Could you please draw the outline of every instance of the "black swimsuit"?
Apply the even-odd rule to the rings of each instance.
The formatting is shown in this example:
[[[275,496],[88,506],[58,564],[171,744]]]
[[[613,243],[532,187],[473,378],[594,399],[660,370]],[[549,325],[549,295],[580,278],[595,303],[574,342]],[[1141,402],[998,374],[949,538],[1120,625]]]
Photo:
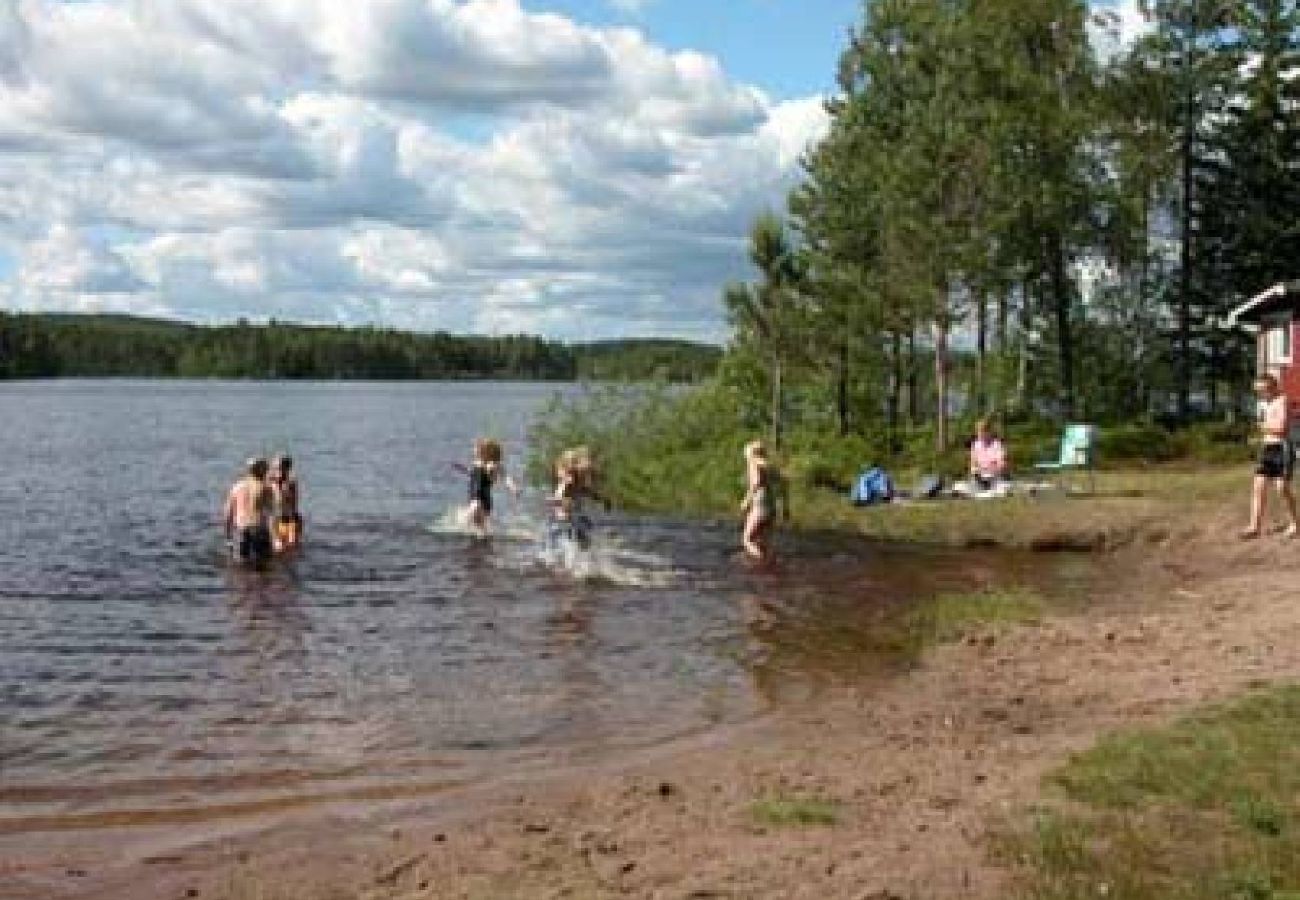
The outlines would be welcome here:
[[[468,498],[470,502],[478,502],[484,512],[490,514],[492,510],[492,492],[493,480],[492,476],[484,466],[476,464],[470,468],[469,475]]]

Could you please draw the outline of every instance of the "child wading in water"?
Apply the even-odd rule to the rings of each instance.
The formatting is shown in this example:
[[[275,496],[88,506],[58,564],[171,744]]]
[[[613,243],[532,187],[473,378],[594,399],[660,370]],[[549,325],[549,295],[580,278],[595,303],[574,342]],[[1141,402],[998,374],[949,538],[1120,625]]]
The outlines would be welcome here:
[[[571,540],[584,549],[590,545],[591,519],[584,513],[583,502],[585,498],[602,499],[595,489],[595,464],[587,447],[576,447],[565,451],[557,458],[555,466],[556,488],[551,501],[552,512],[548,536],[552,543],[562,537]]]
[[[515,482],[506,472],[502,463],[502,451],[499,441],[481,438],[475,441],[473,463],[465,470],[468,476],[468,523],[482,533],[486,533],[493,506],[493,486],[502,479],[513,495],[517,496],[519,491]]]
[[[274,458],[269,479],[273,498],[274,514],[274,528],[273,532],[274,548],[278,553],[297,548],[301,542],[303,521],[300,511],[300,489],[298,481],[293,472],[293,459],[286,454]]]
[[[224,530],[234,561],[248,565],[261,566],[268,562],[272,553],[272,540],[269,522],[272,500],[271,492],[265,481],[268,469],[266,459],[252,458],[245,463],[245,473],[232,487],[228,493],[223,512]]]
[[[772,554],[769,544],[770,529],[777,516],[779,505],[787,519],[789,515],[788,502],[779,502],[783,496],[783,487],[780,474],[769,462],[765,446],[762,441],[754,440],[744,447],[744,456],[746,463],[747,490],[741,505],[741,511],[745,516],[742,538],[742,546],[747,555],[759,561],[768,560]]]
[[[1240,533],[1243,538],[1256,538],[1261,532],[1269,482],[1276,487],[1285,505],[1290,521],[1284,533],[1287,537],[1296,537],[1300,532],[1300,523],[1297,519],[1296,501],[1291,485],[1294,466],[1294,448],[1289,438],[1289,423],[1286,397],[1280,393],[1277,378],[1269,373],[1257,379],[1254,386],[1260,401],[1259,415],[1260,451],[1252,487],[1252,500],[1249,526]]]

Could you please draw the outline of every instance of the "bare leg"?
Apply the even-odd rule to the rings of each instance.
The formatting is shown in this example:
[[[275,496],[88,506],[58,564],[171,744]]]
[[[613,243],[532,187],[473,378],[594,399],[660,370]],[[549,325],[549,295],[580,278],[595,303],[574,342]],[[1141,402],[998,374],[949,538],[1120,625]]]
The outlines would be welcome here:
[[[481,533],[485,533],[487,529],[487,515],[482,505],[477,501],[471,501],[468,518],[470,526]]]
[[[1295,537],[1300,531],[1300,521],[1297,517],[1297,510],[1296,499],[1290,480],[1282,479],[1277,482],[1279,493],[1289,517],[1289,523],[1284,533],[1289,537]]]
[[[1256,475],[1253,482],[1252,489],[1250,523],[1242,533],[1242,537],[1251,538],[1256,537],[1260,534],[1266,503],[1266,495],[1269,479],[1262,475]]]
[[[763,545],[763,529],[764,523],[752,509],[746,516],[742,537],[742,545],[746,554],[752,558],[760,560],[764,559],[767,551]]]

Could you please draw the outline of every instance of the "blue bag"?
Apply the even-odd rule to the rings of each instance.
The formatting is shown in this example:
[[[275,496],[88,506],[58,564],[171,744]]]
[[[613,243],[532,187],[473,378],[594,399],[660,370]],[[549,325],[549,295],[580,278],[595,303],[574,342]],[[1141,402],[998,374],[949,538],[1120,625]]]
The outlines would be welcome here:
[[[856,505],[870,505],[874,503],[887,503],[894,497],[894,487],[891,478],[885,470],[877,466],[873,466],[860,474],[854,484],[851,494],[852,502]]]

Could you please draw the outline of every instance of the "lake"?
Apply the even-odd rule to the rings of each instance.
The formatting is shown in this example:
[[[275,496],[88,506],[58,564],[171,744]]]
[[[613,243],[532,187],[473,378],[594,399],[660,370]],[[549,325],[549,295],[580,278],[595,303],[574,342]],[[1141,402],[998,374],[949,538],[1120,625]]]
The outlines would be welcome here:
[[[845,538],[786,537],[787,563],[774,572],[755,571],[734,558],[737,526],[599,515],[596,553],[584,577],[548,565],[535,538],[542,521],[543,491],[531,488],[517,504],[499,491],[500,533],[491,540],[475,540],[453,524],[466,484],[450,463],[467,461],[474,437],[488,434],[504,441],[508,467],[521,470],[530,423],[561,386],[501,383],[343,383],[70,380],[0,384],[0,834],[218,818],[338,799],[363,800],[430,791],[524,769],[599,760],[753,717],[836,678],[884,676],[906,663],[873,636],[889,611],[938,591],[1038,577],[1043,564],[1025,558],[871,547]],[[295,456],[307,521],[304,551],[264,572],[242,571],[228,564],[218,518],[225,492],[249,454]],[[1052,578],[1085,579],[1083,565],[1062,560]]]

